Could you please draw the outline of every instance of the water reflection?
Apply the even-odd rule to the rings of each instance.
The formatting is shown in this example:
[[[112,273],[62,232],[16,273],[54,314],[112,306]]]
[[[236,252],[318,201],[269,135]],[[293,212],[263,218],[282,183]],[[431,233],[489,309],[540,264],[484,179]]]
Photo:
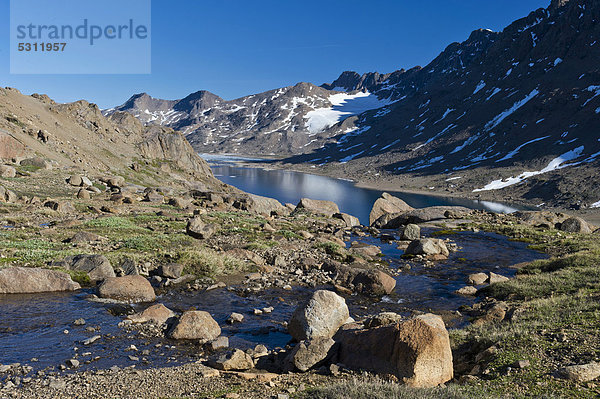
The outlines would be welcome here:
[[[217,178],[244,191],[259,195],[275,198],[283,203],[291,203],[296,204],[302,197],[333,201],[337,203],[341,211],[357,216],[363,224],[368,224],[370,210],[376,199],[381,195],[382,191],[356,187],[353,182],[305,173],[281,170],[257,168],[239,166],[233,163],[241,160],[250,161],[250,158],[232,157],[200,154],[206,159],[210,161],[212,170]],[[390,192],[416,208],[420,208],[432,206],[462,206],[474,209],[483,209],[501,213],[510,213],[524,208],[512,205],[485,201],[480,201],[458,198],[399,192]]]

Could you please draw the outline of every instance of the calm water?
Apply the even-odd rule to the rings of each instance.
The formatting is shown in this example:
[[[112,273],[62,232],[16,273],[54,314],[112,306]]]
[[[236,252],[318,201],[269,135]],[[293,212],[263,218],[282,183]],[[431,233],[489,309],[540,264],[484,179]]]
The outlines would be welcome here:
[[[239,166],[234,162],[245,161],[252,161],[252,159],[235,157],[200,154],[210,163],[215,176],[220,180],[244,191],[263,196],[275,198],[281,202],[297,204],[302,197],[323,200],[329,200],[337,203],[341,211],[358,217],[363,224],[368,224],[370,211],[374,202],[380,197],[382,191],[356,187],[353,182],[345,180],[292,171],[258,168]],[[413,207],[418,208],[433,206],[462,206],[473,209],[483,209],[503,213],[509,213],[526,208],[507,204],[458,198],[389,191],[394,195],[402,199]]]

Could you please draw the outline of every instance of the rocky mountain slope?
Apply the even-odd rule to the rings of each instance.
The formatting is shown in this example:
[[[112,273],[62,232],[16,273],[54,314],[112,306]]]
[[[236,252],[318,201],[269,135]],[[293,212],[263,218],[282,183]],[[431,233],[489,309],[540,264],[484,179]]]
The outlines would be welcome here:
[[[600,206],[600,189],[579,184],[582,179],[594,176],[597,170],[600,145],[597,129],[600,112],[600,70],[596,61],[600,52],[600,3],[589,0],[553,0],[548,9],[539,9],[498,32],[478,29],[463,43],[452,43],[428,65],[386,74],[345,72],[334,82],[317,87],[307,83],[229,101],[206,92],[199,92],[179,101],[156,100],[144,94],[135,96],[123,105],[107,112],[128,111],[146,123],[158,123],[184,132],[196,150],[203,152],[235,152],[249,155],[272,154],[296,154],[285,161],[293,164],[310,163],[327,173],[360,179],[401,176],[412,181],[405,188],[427,189],[431,187],[492,198],[512,196],[534,202],[565,206]]]
[[[18,163],[27,158],[38,158],[49,168],[78,171],[97,176],[105,175],[122,176],[129,182],[144,185],[176,184],[189,187],[194,185],[212,188],[223,186],[213,176],[206,162],[200,158],[181,134],[167,127],[155,126],[145,126],[129,114],[121,112],[112,114],[109,118],[104,117],[96,105],[83,101],[66,104],[57,104],[45,95],[26,96],[11,88],[0,89],[0,160]]]

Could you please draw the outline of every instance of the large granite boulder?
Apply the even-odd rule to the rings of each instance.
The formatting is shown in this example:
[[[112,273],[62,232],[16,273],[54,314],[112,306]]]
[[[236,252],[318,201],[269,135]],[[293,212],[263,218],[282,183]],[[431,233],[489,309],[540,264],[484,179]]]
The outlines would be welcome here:
[[[45,269],[17,267],[11,267],[0,269],[0,294],[12,294],[35,293],[65,291],[73,291],[81,288],[79,284],[71,280],[70,276],[63,272]]]
[[[105,279],[97,288],[98,294],[101,298],[106,298],[133,303],[146,302],[151,302],[155,300],[156,296],[153,288],[148,280],[142,276],[136,275],[130,275],[132,276],[113,277]]]
[[[335,261],[328,261],[323,264],[322,268],[331,275],[336,283],[346,287],[352,287],[355,292],[361,293],[367,295],[382,296],[393,292],[396,285],[396,280],[391,276],[379,270],[355,268],[350,266],[347,266]]]
[[[433,387],[453,379],[453,369],[452,354],[448,332],[441,317],[431,314],[425,314],[403,322],[369,329],[353,328],[342,330],[333,338],[340,344],[338,352],[339,362],[350,368],[369,371],[381,374],[395,375],[399,380],[412,387]]]
[[[302,209],[312,213],[317,214],[323,215],[331,218],[334,214],[338,214],[340,212],[338,207],[335,203],[331,201],[321,200],[315,200],[306,198],[302,198],[298,204],[297,203],[296,209]]]
[[[349,318],[349,311],[344,299],[332,291],[318,290],[304,303],[299,306],[294,312],[288,324],[288,330],[291,336],[297,341],[308,340],[319,337],[331,338],[337,331]]]
[[[109,260],[104,255],[90,255],[80,254],[82,255],[69,256],[65,258],[63,262],[56,263],[55,265],[64,267],[68,270],[86,272],[92,282],[98,282],[108,278],[116,277],[115,276],[114,270]]]
[[[195,340],[202,344],[216,339],[221,333],[221,328],[208,312],[202,311],[187,311],[182,314],[177,323],[170,332],[169,336],[174,339],[180,339]]]
[[[376,200],[373,206],[369,216],[369,222],[371,226],[382,216],[387,214],[391,214],[409,211],[414,209],[402,200],[387,193],[383,193],[380,198]]]

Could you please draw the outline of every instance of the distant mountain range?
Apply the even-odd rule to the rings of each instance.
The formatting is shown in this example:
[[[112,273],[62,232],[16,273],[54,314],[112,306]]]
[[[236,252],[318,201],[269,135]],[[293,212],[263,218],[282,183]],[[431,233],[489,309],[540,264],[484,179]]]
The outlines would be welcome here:
[[[157,100],[145,94],[135,95],[123,105],[104,112],[127,111],[146,123],[156,123],[182,131],[198,152],[226,152],[250,155],[273,154],[288,156],[287,162],[321,165],[340,165],[354,172],[417,175],[438,175],[453,179],[460,172],[463,186],[470,191],[481,192],[528,184],[541,176],[576,167],[586,176],[593,176],[599,164],[600,150],[600,2],[593,0],[553,0],[548,9],[538,9],[499,32],[477,30],[464,42],[451,44],[428,65],[386,74],[345,72],[334,82],[318,86],[306,83],[228,101],[203,90],[178,101]],[[540,199],[556,197],[546,185],[548,193],[535,197]],[[558,193],[569,191],[553,183]]]

